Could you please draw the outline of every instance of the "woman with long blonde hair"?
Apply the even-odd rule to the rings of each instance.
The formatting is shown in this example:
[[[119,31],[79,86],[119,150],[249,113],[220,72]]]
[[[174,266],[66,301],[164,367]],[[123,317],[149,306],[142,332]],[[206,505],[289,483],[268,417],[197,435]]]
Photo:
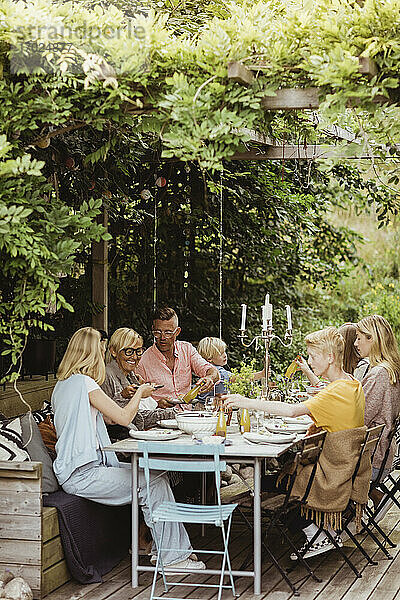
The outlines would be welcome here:
[[[355,346],[361,357],[369,359],[370,368],[362,380],[366,403],[365,410],[365,426],[370,427],[381,424],[385,425],[379,445],[374,455],[372,479],[376,479],[383,460],[388,447],[388,437],[400,410],[400,354],[397,342],[390,325],[386,319],[379,315],[369,315],[357,323],[357,335]],[[394,444],[390,451],[384,468],[387,473],[391,469],[394,452]]]
[[[60,485],[68,493],[83,497],[102,504],[115,505],[129,504],[132,498],[131,475],[128,464],[120,463],[113,452],[103,452],[102,448],[111,443],[107,432],[103,417],[121,425],[129,425],[137,412],[141,399],[150,396],[154,388],[151,384],[142,384],[134,392],[126,406],[120,407],[99,388],[105,377],[105,341],[99,331],[91,327],[85,327],[74,332],[57,372],[57,382],[52,395],[52,404],[57,435],[56,451],[57,455],[53,468]],[[189,558],[192,550],[186,530],[181,523],[166,523],[163,531],[167,548],[176,548],[165,552],[164,564],[201,569],[205,567],[204,563],[194,561]],[[144,474],[139,471],[139,502],[142,506],[145,521],[150,524],[149,504],[156,506],[161,502],[174,501],[167,477],[163,475],[154,478],[150,486],[150,493],[148,497]]]

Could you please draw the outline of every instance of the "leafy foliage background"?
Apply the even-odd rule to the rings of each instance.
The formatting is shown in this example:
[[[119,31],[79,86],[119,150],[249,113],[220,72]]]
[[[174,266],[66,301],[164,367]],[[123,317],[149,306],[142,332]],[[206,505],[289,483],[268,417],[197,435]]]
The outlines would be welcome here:
[[[103,206],[109,211],[111,236],[111,329],[126,323],[146,333],[153,296],[154,205],[158,212],[157,243],[158,300],[178,306],[187,339],[218,333],[219,200],[221,184],[224,207],[223,271],[224,275],[223,331],[227,341],[234,345],[241,301],[258,308],[266,291],[273,292],[275,304],[281,307],[288,302],[298,309],[300,327],[306,322],[307,302],[319,300],[305,289],[334,287],[358,261],[355,249],[357,235],[330,220],[330,208],[349,205],[376,210],[382,227],[398,209],[396,142],[398,135],[399,0],[352,2],[346,0],[289,2],[205,2],[161,0],[155,8],[149,3],[61,2],[34,0],[21,3],[0,0],[0,187],[0,331],[4,350],[17,364],[28,335],[53,328],[62,345],[73,329],[87,323],[97,309],[90,301],[90,242],[110,237],[95,220]],[[356,153],[373,157],[375,180],[368,181],[359,170],[333,161],[324,165],[298,163],[234,163],[227,159],[250,143],[245,128],[253,128],[287,144],[326,140],[325,126],[334,123],[352,127],[357,143],[338,145],[338,157]],[[284,86],[316,86],[321,90],[320,128],[315,128],[307,113],[264,111],[260,99]],[[262,66],[253,85],[247,88],[227,79],[227,64],[231,59]],[[378,74],[369,79],[359,73],[358,58],[363,55],[373,58],[378,66]],[[65,46],[56,50],[49,34],[63,26]],[[43,48],[36,54],[31,44],[40,27]],[[155,179],[162,174],[167,180],[166,188],[156,188]],[[377,172],[377,156],[385,160],[386,172]],[[283,326],[283,311],[276,311],[276,326]],[[254,309],[249,322],[252,328],[259,320]],[[149,188],[152,197],[143,200],[140,192]],[[374,102],[380,96],[392,104]]]

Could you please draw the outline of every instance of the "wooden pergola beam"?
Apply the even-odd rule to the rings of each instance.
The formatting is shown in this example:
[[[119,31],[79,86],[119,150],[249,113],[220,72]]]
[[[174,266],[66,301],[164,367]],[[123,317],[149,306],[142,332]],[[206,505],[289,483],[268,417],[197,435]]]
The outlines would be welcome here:
[[[232,133],[239,134],[244,134],[248,136],[251,141],[259,143],[266,145],[275,145],[278,143],[277,140],[255,130],[243,127],[244,128],[232,128]]]
[[[244,152],[237,152],[230,157],[230,160],[255,160],[259,161],[266,160],[292,160],[296,159],[305,160],[310,160],[337,157],[340,150],[337,146],[321,145],[286,145],[284,146],[271,146],[261,151],[254,149]],[[345,159],[370,159],[372,158],[369,154],[358,155],[354,154],[349,156],[346,155]],[[389,155],[393,158],[400,158],[400,145],[395,145],[399,155]],[[381,158],[378,155],[373,158]]]
[[[299,110],[319,108],[319,88],[313,87],[308,88],[289,88],[277,89],[275,96],[265,96],[261,101],[261,106],[267,110]],[[246,66],[238,61],[231,61],[227,66],[228,78],[231,80],[247,86],[252,84],[255,80],[254,71],[261,71],[267,65],[250,65]],[[359,73],[366,75],[370,79],[377,75],[378,69],[376,62],[371,57],[358,56],[359,68]],[[374,103],[383,103],[389,100],[381,95],[377,95],[373,100]],[[354,99],[350,105],[357,105],[360,100]]]
[[[329,125],[324,127],[320,130],[324,133],[330,136],[340,139],[346,140],[350,142],[356,140],[356,137],[354,133],[343,128],[337,125]],[[320,124],[320,119],[317,113],[312,113],[311,115],[307,115],[307,120],[313,124],[317,126]]]
[[[319,107],[319,99],[318,88],[314,87],[308,88],[286,88],[277,90],[275,96],[266,96],[262,98],[261,103],[262,108],[269,110],[289,110],[314,109]]]
[[[254,75],[246,66],[241,63],[237,61],[230,61],[227,66],[228,79],[242,84],[243,85],[251,85],[254,80]]]

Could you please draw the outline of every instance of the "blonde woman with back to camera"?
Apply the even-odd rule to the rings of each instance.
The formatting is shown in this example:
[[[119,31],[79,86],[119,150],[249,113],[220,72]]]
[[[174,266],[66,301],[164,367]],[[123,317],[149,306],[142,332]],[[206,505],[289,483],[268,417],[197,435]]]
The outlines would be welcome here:
[[[128,426],[136,415],[141,399],[151,396],[154,387],[149,384],[140,385],[125,407],[120,407],[99,388],[105,377],[105,366],[104,361],[105,345],[98,330],[90,327],[79,329],[72,337],[57,372],[57,382],[52,395],[52,404],[58,440],[56,446],[57,456],[53,466],[57,478],[64,491],[105,505],[122,505],[131,503],[132,496],[130,465],[120,463],[114,452],[105,452],[101,449],[111,443],[102,416],[118,424]],[[173,565],[180,568],[205,569],[204,563],[189,559],[192,550],[186,530],[181,523],[166,523],[164,531],[165,547],[180,549],[166,551],[163,557],[164,565]],[[156,505],[163,501],[175,501],[166,475],[155,476],[150,486],[150,497],[148,497],[143,473],[139,471],[139,499],[145,520],[149,524],[149,504]]]

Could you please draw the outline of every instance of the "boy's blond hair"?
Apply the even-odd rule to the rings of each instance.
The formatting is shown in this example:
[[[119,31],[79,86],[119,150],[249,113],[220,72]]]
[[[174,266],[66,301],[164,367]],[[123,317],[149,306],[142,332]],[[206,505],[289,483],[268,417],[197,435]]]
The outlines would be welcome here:
[[[106,358],[107,363],[111,362],[114,358],[113,351],[116,356],[122,349],[135,346],[138,342],[143,344],[143,338],[134,330],[130,328],[124,327],[116,330],[112,335],[109,342]]]
[[[78,330],[73,334],[62,359],[57,372],[57,380],[65,380],[74,374],[83,374],[92,378],[100,385],[104,382],[105,376],[105,365],[103,356],[104,346],[101,340],[101,335],[99,331],[91,327],[86,327]]]
[[[343,367],[344,339],[336,327],[331,326],[307,335],[305,338],[305,342],[308,348],[312,348],[324,354],[332,354],[334,360],[334,364],[341,369]]]
[[[222,339],[214,337],[206,337],[201,339],[198,345],[198,351],[201,356],[205,359],[209,361],[215,359],[226,351],[227,345]]]

